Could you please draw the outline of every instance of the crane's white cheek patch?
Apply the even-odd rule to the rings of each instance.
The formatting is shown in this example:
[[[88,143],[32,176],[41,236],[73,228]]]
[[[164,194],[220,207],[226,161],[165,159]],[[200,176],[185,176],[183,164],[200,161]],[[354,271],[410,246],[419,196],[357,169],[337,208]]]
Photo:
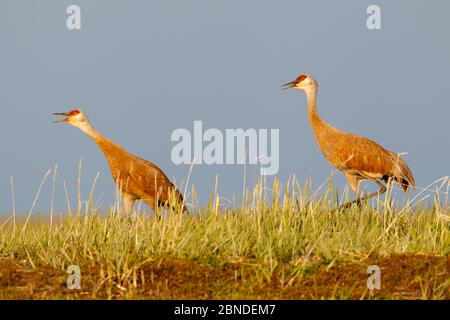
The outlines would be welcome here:
[[[175,165],[185,164],[228,165],[238,164],[236,165],[259,165],[260,169],[261,175],[274,175],[278,173],[279,167],[279,129],[226,129],[225,132],[215,128],[210,128],[204,131],[202,121],[194,121],[192,134],[188,129],[180,128],[173,131],[171,137],[171,141],[177,143],[172,147],[171,158]]]

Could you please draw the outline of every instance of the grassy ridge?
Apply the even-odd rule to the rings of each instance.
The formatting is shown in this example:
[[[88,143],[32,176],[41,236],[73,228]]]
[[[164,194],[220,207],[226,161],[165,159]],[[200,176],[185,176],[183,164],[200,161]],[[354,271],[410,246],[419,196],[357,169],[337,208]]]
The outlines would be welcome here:
[[[298,188],[296,195],[292,195],[288,185],[282,187],[275,181],[269,201],[264,198],[263,187],[259,185],[245,197],[247,201],[236,209],[221,209],[219,196],[212,197],[209,206],[188,216],[167,212],[160,221],[144,212],[127,217],[117,210],[112,210],[103,216],[91,208],[77,214],[67,214],[63,220],[50,222],[45,220],[14,224],[10,220],[3,223],[0,230],[0,257],[23,262],[31,268],[48,267],[63,271],[70,265],[78,265],[83,270],[91,270],[91,288],[110,293],[100,297],[112,298],[114,290],[125,291],[139,286],[136,279],[145,267],[156,261],[188,261],[223,270],[227,265],[251,267],[251,275],[242,285],[264,286],[268,284],[285,287],[299,286],[322,265],[330,269],[335,264],[350,262],[368,266],[370,257],[408,254],[416,255],[448,257],[450,250],[450,210],[436,201],[433,207],[394,206],[389,200],[379,200],[374,208],[367,204],[361,209],[355,206],[344,212],[333,210],[332,190],[319,198],[313,198],[307,190]],[[450,289],[450,281],[439,282],[427,294],[427,298],[446,298]],[[332,292],[322,297],[333,297]]]

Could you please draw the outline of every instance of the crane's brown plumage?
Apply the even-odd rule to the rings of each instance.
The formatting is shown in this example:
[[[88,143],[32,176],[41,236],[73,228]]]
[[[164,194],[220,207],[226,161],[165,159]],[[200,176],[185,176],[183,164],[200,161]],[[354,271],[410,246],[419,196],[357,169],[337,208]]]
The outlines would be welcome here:
[[[355,193],[357,199],[340,207],[343,208],[349,207],[353,203],[359,203],[364,200],[377,195],[383,194],[387,188],[378,180],[382,180],[388,184],[393,180],[400,184],[405,192],[411,187],[415,187],[414,177],[406,162],[399,155],[384,148],[377,143],[369,139],[350,133],[340,130],[332,126],[320,117],[317,111],[316,102],[318,87],[317,81],[308,75],[301,75],[295,80],[284,85],[285,89],[294,88],[305,91],[308,102],[308,112],[310,121],[318,144],[321,151],[327,160],[335,167],[343,172],[350,186]],[[366,179],[370,180],[380,185],[380,190],[362,197],[358,197],[360,181]]]
[[[55,115],[63,115],[68,117],[58,122],[66,122],[80,129],[94,140],[100,148],[107,159],[114,180],[122,194],[124,201],[124,208],[126,213],[131,213],[135,200],[142,200],[157,214],[157,207],[165,207],[177,204],[187,212],[183,202],[183,198],[178,189],[174,186],[163,172],[155,164],[129,153],[121,147],[112,142],[97,132],[92,126],[85,115],[80,110],[74,110],[68,113],[58,113]]]

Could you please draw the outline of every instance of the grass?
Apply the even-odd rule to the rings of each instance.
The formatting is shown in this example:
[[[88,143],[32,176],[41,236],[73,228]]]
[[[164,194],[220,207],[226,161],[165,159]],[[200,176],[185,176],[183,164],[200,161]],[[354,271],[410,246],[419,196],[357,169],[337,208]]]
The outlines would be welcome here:
[[[30,219],[31,211],[26,220],[6,219],[0,226],[0,299],[214,299],[219,298],[244,299],[450,299],[450,211],[446,201],[441,200],[446,180],[435,193],[434,204],[426,206],[420,204],[420,196],[404,205],[395,204],[389,196],[364,205],[361,209],[356,206],[342,213],[332,209],[336,204],[336,191],[330,186],[320,195],[307,186],[300,186],[295,180],[282,185],[275,180],[270,189],[264,187],[261,183],[245,194],[243,203],[233,208],[223,208],[219,195],[212,195],[209,204],[188,216],[175,213],[165,213],[160,221],[145,212],[138,212],[128,218],[116,204],[106,215],[95,211],[92,197],[82,211],[66,214],[60,219]],[[366,268],[372,264],[380,265],[383,285],[380,290],[368,291],[366,284]],[[67,269],[72,264],[81,268],[82,290],[70,290],[66,289]],[[194,188],[191,197],[195,198]]]

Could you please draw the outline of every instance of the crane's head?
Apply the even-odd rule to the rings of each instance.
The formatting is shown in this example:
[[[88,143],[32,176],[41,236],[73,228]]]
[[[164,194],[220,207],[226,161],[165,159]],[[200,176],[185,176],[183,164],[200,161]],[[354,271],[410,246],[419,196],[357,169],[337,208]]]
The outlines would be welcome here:
[[[62,113],[55,113],[52,115],[62,116],[66,117],[60,120],[54,121],[54,123],[67,123],[75,127],[79,128],[88,123],[88,120],[84,113],[80,110],[76,109],[72,110],[73,111]]]
[[[305,74],[303,74],[299,76],[294,80],[283,85],[282,84],[282,88],[286,90],[287,89],[294,88],[298,90],[304,90],[306,91],[312,89],[316,89],[318,85],[317,84],[316,80],[310,76]]]

